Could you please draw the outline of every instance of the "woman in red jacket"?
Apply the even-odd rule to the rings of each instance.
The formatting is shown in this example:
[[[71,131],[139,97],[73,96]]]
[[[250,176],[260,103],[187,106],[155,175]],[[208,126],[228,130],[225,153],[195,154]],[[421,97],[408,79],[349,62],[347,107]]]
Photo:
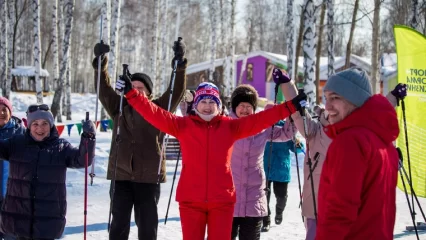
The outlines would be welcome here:
[[[197,88],[193,106],[194,114],[182,118],[160,108],[149,100],[146,96],[132,89],[130,81],[126,75],[117,81],[116,89],[124,93],[129,104],[150,123],[160,130],[176,137],[181,144],[182,162],[182,169],[176,195],[176,199],[179,203],[183,240],[204,240],[206,225],[208,226],[207,234],[209,240],[223,240],[230,239],[231,235],[234,205],[236,200],[235,191],[230,164],[234,141],[253,135],[270,126],[279,120],[285,118],[302,107],[306,102],[306,95],[302,94],[287,102],[260,113],[243,118],[233,120],[219,114],[221,103],[218,89],[214,84],[205,82],[200,84]],[[276,82],[278,84],[287,82]]]

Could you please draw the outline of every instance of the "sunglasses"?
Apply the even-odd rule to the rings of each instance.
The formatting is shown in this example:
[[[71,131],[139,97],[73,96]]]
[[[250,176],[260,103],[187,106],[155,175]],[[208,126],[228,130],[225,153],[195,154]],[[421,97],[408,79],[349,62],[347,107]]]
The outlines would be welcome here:
[[[37,110],[48,111],[50,110],[48,105],[44,104],[39,104],[41,105],[32,105],[28,107],[27,114],[30,113],[37,111]]]

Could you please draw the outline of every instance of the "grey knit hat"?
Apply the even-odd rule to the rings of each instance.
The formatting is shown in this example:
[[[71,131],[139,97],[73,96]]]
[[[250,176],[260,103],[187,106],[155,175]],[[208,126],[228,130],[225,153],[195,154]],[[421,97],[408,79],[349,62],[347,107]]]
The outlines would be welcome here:
[[[27,116],[28,126],[29,127],[31,126],[32,122],[39,119],[43,119],[47,121],[50,125],[51,128],[54,124],[54,119],[52,113],[49,111],[41,110],[37,110],[33,112],[28,112]]]
[[[348,101],[358,107],[362,106],[366,100],[372,96],[372,88],[368,77],[365,71],[357,68],[352,68],[338,73],[330,77],[324,87],[324,91],[330,91],[335,93],[341,96]]]

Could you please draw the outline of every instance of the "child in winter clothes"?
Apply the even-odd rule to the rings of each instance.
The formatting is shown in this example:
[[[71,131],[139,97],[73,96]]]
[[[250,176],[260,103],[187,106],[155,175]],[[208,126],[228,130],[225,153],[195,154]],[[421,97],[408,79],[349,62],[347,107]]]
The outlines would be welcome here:
[[[237,200],[235,204],[231,238],[235,240],[238,235],[240,240],[259,240],[263,217],[267,215],[266,183],[263,165],[263,156],[266,141],[270,140],[272,132],[272,138],[284,141],[291,139],[294,134],[293,129],[287,125],[282,127],[275,127],[273,134],[271,127],[255,135],[236,141],[233,148],[231,160],[231,166]],[[258,94],[256,90],[250,85],[239,85],[233,92],[231,96],[231,111],[230,116],[234,119],[240,119],[254,114],[257,106]]]
[[[288,184],[291,179],[291,170],[290,151],[294,152],[294,141],[287,139],[283,141],[278,140],[268,141],[264,150],[264,168],[267,175],[268,185],[268,189],[271,189],[273,183],[274,194],[276,198],[276,207],[275,224],[280,225],[283,218],[283,212],[285,208],[287,200],[287,192]],[[265,231],[269,230],[271,212],[269,204],[271,196],[271,191],[269,191],[267,196],[268,204],[268,215],[264,219],[264,227]],[[293,127],[285,121],[279,121],[276,125],[275,129],[280,126],[286,126],[291,129],[293,129]]]
[[[329,116],[326,111],[319,111],[319,121],[316,121],[306,112],[307,130],[306,128],[307,135],[306,136],[302,118],[298,112],[292,115],[296,126],[302,135],[306,138],[310,148],[309,151],[311,157],[317,159],[312,159],[312,166],[316,165],[312,173],[314,185],[316,203],[319,207],[318,198],[318,193],[321,174],[326,155],[331,142],[328,132]],[[302,214],[306,219],[305,223],[307,232],[306,239],[311,240],[315,239],[317,228],[314,212],[314,210],[311,181],[307,179],[310,175],[309,168],[307,164],[307,155],[305,158],[303,194]],[[349,70],[354,72],[352,73],[345,71],[336,74],[338,78],[344,79],[343,85],[356,87],[355,83],[360,83],[356,81],[362,81],[365,85],[365,72],[363,75],[357,70]],[[398,84],[386,97],[394,108],[397,104],[397,100],[406,95],[406,87],[402,84]],[[286,98],[290,98],[298,93],[292,81],[282,87],[283,93]],[[274,78],[279,78],[290,79],[285,72],[278,69],[274,69]],[[351,76],[355,73],[358,77],[357,80],[346,82],[347,75]],[[321,215],[318,219],[320,223],[322,217],[327,217],[328,213],[322,212],[318,207],[318,214]],[[352,225],[348,223],[335,223],[346,228]],[[378,113],[383,104],[378,104],[375,107]],[[347,153],[341,160],[347,160],[351,153]],[[338,96],[333,96],[327,101],[342,98]],[[352,187],[348,188],[348,186],[345,182],[346,189],[352,191]],[[361,93],[365,94],[367,90],[362,89]],[[350,213],[345,209],[341,209],[347,214]],[[335,239],[333,238],[321,238],[322,239]],[[376,115],[371,112],[371,116]],[[343,145],[341,149],[346,149]],[[382,199],[381,195],[378,199]],[[332,230],[329,234],[333,234]],[[381,120],[381,117],[376,118]],[[375,227],[377,225],[370,225]],[[395,129],[389,131],[395,131]]]
[[[54,122],[54,118],[47,105],[31,105],[27,110],[28,128],[24,134],[14,135],[10,138],[0,141],[0,158],[10,162],[10,166],[7,193],[1,210],[0,231],[15,236],[20,240],[41,239],[47,240],[60,238],[64,230],[66,210],[66,192],[65,181],[67,168],[84,168],[86,163],[90,165],[94,157],[95,141],[95,126],[90,120],[83,122],[83,132],[79,148],[74,148],[64,139],[59,138]]]
[[[25,130],[23,123],[20,119],[12,115],[12,111],[13,109],[12,105],[8,99],[0,96],[0,139],[6,139],[11,137],[16,134],[23,134]],[[8,174],[9,176],[9,163],[6,161],[0,159],[0,207],[2,204],[3,198],[6,193]],[[0,232],[0,239],[11,240],[15,239],[13,236],[5,235]]]
[[[218,89],[214,84],[203,82],[197,88],[193,107],[195,114],[183,117],[179,117],[162,109],[150,102],[144,94],[131,89],[131,84],[128,76],[124,76],[116,83],[116,89],[124,92],[129,104],[149,122],[160,130],[176,137],[181,144],[182,160],[182,169],[176,195],[176,199],[179,203],[181,221],[184,240],[204,240],[206,225],[208,226],[208,240],[220,240],[229,239],[231,235],[234,206],[236,200],[235,189],[233,182],[231,170],[231,156],[234,142],[239,139],[245,138],[255,134],[271,125],[275,122],[288,116],[306,102],[306,95],[302,94],[287,103],[276,106],[266,111],[246,117],[233,120],[219,114],[221,103]]]

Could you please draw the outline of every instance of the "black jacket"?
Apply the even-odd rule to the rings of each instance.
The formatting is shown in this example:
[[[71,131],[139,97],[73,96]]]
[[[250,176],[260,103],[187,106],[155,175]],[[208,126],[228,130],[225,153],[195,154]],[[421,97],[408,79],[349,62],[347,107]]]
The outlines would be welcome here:
[[[66,220],[65,218],[67,205],[66,202],[66,188],[65,184],[67,168],[81,168],[85,167],[86,155],[88,151],[88,166],[92,163],[94,157],[95,145],[94,139],[89,139],[82,137],[79,148],[72,147],[70,143],[64,139],[60,139],[55,126],[52,127],[50,136],[45,140],[41,142],[35,141],[30,135],[28,129],[24,135],[17,135],[5,140],[0,140],[0,158],[9,160],[10,164],[8,183],[8,190],[1,210],[0,227],[0,232],[16,236],[30,238],[41,238],[56,239],[61,237],[64,229]]]

